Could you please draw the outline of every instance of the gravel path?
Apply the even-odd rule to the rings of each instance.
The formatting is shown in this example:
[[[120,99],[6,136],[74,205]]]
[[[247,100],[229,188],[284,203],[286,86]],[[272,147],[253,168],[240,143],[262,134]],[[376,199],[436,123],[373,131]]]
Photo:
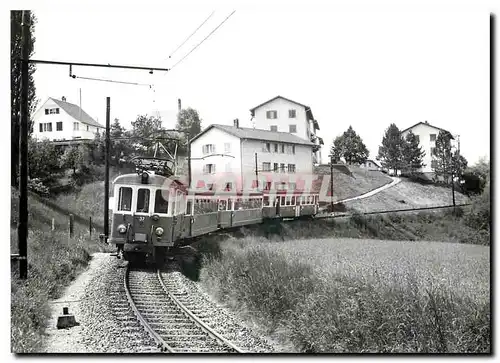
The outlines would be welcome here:
[[[47,336],[43,353],[160,353],[155,343],[138,323],[132,311],[128,305],[123,284],[126,262],[111,256],[107,253],[95,253],[88,267],[66,290],[61,298],[51,302],[52,310],[52,317],[46,330]],[[274,352],[272,345],[256,335],[240,321],[230,313],[216,304],[198,288],[197,284],[177,272],[170,276],[186,286],[189,293],[199,301],[200,306],[207,309],[208,313],[205,320],[211,325],[215,324],[220,327],[219,332],[229,334],[225,337],[248,351],[255,352]],[[58,316],[62,314],[63,307],[69,307],[69,313],[74,315],[79,325],[68,329],[57,329],[56,325]]]

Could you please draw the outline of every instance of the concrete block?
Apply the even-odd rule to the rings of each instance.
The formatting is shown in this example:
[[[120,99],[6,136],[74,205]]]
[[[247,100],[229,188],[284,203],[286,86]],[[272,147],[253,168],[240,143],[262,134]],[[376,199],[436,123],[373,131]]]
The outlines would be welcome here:
[[[63,307],[63,315],[59,315],[57,323],[57,328],[60,329],[70,328],[74,326],[79,325],[79,323],[77,323],[75,318],[73,314],[69,314],[69,310],[67,307]]]

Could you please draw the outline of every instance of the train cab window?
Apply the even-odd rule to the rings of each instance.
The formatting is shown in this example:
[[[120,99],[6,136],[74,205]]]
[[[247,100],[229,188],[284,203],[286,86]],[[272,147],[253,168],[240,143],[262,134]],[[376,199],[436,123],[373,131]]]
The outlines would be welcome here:
[[[286,205],[289,206],[290,204],[290,198],[288,195],[286,198]]]
[[[232,205],[232,200],[230,197],[227,201],[227,209],[225,210],[231,211],[233,206]]]
[[[132,188],[128,187],[122,187],[119,189],[119,193],[118,210],[121,211],[131,211],[132,197]]]
[[[292,196],[291,199],[291,205],[295,205],[295,198],[296,200],[295,196]]]
[[[138,190],[137,201],[137,207],[136,212],[144,213],[148,213],[149,212],[149,208],[150,190],[148,189],[142,189],[142,188]]]
[[[281,206],[285,206],[285,197],[283,196],[281,197],[280,198],[280,204]]]
[[[167,214],[168,212],[168,207],[169,191],[167,190],[157,190],[156,192],[155,201],[154,212],[157,213]]]
[[[270,205],[270,201],[269,196],[264,196],[263,199],[263,204],[264,206],[268,206]]]

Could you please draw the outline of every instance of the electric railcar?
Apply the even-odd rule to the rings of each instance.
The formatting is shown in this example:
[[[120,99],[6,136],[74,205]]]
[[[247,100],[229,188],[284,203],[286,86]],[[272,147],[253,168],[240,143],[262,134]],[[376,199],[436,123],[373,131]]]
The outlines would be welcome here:
[[[311,217],[318,212],[318,195],[309,193],[280,191],[273,193],[262,192],[210,191],[189,190],[180,181],[157,174],[147,172],[140,174],[127,174],[119,176],[114,180],[114,197],[110,206],[112,210],[112,219],[109,243],[116,245],[119,254],[122,254],[124,259],[132,261],[156,261],[177,247],[191,243],[190,239],[219,230],[261,223],[265,219]]]

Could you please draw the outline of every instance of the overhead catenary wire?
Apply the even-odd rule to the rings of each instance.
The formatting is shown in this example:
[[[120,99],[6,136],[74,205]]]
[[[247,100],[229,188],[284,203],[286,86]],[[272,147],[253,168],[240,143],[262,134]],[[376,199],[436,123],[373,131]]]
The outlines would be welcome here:
[[[181,48],[199,29],[211,18],[215,11],[213,11],[195,30],[195,31],[188,36],[173,52],[169,55],[169,59],[173,56],[175,52]]]
[[[230,14],[215,28],[199,43],[195,46],[182,58],[171,67],[170,66],[170,71],[180,63],[196,49],[206,40],[220,27],[237,11],[235,10]]]

